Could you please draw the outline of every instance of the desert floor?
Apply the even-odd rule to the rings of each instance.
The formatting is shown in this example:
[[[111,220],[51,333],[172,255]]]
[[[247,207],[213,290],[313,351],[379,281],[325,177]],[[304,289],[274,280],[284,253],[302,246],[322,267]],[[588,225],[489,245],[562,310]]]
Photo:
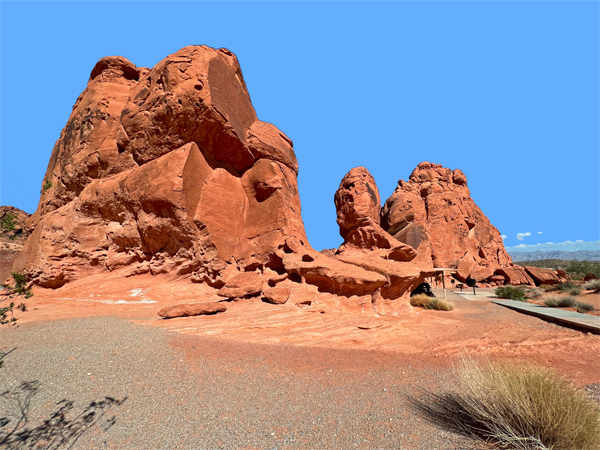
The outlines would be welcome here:
[[[552,367],[582,387],[600,383],[600,336],[565,328],[483,301],[468,301],[450,293],[456,308],[450,312],[420,310],[406,306],[392,315],[376,315],[359,297],[352,308],[332,302],[315,301],[306,309],[295,304],[271,305],[255,299],[228,303],[228,311],[218,315],[162,320],[156,314],[160,308],[178,303],[208,300],[212,294],[201,285],[178,282],[171,278],[144,277],[95,280],[73,283],[55,291],[36,289],[33,297],[25,301],[29,311],[16,313],[18,326],[1,326],[0,352],[9,352],[0,371],[0,413],[12,421],[1,430],[10,430],[23,415],[28,419],[20,425],[41,434],[69,437],[74,449],[289,449],[474,449],[479,444],[436,427],[410,407],[409,398],[424,388],[440,391],[455,384],[451,371],[453,364],[464,354],[511,361],[528,361]],[[87,405],[96,415],[77,418]],[[61,407],[67,408],[51,420],[45,423]],[[108,396],[116,400],[91,404]]]

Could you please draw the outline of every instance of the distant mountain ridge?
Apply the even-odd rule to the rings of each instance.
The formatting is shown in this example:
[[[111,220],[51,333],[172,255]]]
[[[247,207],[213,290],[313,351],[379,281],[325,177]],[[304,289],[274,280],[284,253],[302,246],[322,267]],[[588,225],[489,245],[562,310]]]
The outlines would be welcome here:
[[[576,251],[546,251],[524,252],[520,252],[510,251],[508,252],[514,261],[532,261],[552,259],[587,261],[600,261],[600,250],[580,250]]]

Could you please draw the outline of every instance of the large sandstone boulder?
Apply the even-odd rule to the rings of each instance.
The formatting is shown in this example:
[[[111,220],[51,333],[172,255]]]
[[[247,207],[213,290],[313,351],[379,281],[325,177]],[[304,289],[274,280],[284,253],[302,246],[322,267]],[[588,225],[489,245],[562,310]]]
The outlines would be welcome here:
[[[500,268],[495,271],[496,274],[503,276],[506,284],[518,286],[519,285],[533,285],[535,284],[533,280],[527,273],[523,267],[517,266]]]
[[[132,273],[193,273],[193,279],[223,284],[219,278],[230,263],[242,270],[270,267],[282,272],[283,250],[308,246],[300,213],[300,202],[297,189],[297,163],[290,139],[272,125],[257,119],[236,57],[227,50],[191,45],[171,55],[151,69],[138,68],[123,57],[101,58],[92,71],[88,85],[77,101],[67,124],[54,148],[45,178],[52,186],[43,192],[38,209],[30,221],[35,231],[17,264],[37,285],[54,288],[94,270],[113,270],[131,266]]]
[[[193,316],[215,314],[219,312],[223,312],[227,310],[226,306],[221,303],[201,302],[203,303],[184,304],[176,305],[169,307],[165,307],[158,311],[158,315],[166,319],[180,317],[188,317]]]
[[[535,281],[536,285],[546,284],[547,285],[553,285],[558,284],[561,282],[560,278],[556,275],[552,269],[547,269],[530,266],[523,266],[528,275]]]
[[[348,262],[328,257],[312,249],[304,232],[297,183],[298,165],[291,140],[273,125],[257,119],[237,59],[229,50],[190,45],[169,56],[150,69],[138,67],[123,57],[104,57],[94,66],[87,86],[74,105],[71,116],[54,147],[44,179],[42,194],[36,213],[27,221],[33,233],[15,264],[35,285],[57,289],[71,280],[104,271],[117,271],[127,277],[144,273],[188,276],[192,282],[209,284],[224,298],[261,297],[278,304],[287,300],[286,289],[275,289],[285,279],[285,286],[311,284],[321,291],[346,296],[375,295],[391,280],[376,264],[355,263],[351,254],[346,255]],[[400,243],[379,227],[379,199],[375,184],[371,190],[367,172],[356,176],[364,177],[363,190],[348,189],[339,206],[344,210],[339,221],[347,226],[347,246],[360,249],[368,245],[381,250],[388,260],[381,264],[410,261],[417,254],[410,246]]]
[[[453,171],[440,165],[423,161],[411,174],[408,181],[400,180],[395,191],[385,204],[381,214],[381,227],[398,240],[413,247],[418,253],[416,260],[440,268],[453,268],[458,269],[456,276],[461,281],[472,278],[482,281],[492,276],[497,268],[509,268],[513,266],[512,261],[505,249],[499,232],[471,199],[466,177],[459,169]]]

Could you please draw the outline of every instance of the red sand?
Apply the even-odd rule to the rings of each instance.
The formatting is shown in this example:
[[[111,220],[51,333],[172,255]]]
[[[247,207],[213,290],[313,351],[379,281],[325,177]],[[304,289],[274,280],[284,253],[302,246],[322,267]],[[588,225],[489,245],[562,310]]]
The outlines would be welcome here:
[[[157,326],[188,335],[210,336],[237,342],[277,345],[282,344],[326,348],[359,349],[405,356],[416,364],[430,361],[447,367],[461,354],[487,355],[505,360],[529,361],[552,367],[581,385],[600,382],[600,336],[565,328],[483,301],[456,300],[456,309],[449,312],[423,310],[406,305],[395,315],[380,316],[374,313],[369,302],[359,297],[339,297],[332,300],[330,295],[318,296],[311,306],[301,309],[291,302],[281,305],[270,305],[257,298],[228,302],[226,312],[213,315],[162,320],[156,313],[163,307],[183,303],[220,300],[209,287],[166,275],[160,276],[144,275],[125,279],[114,272],[111,277],[89,278],[71,283],[58,290],[34,288],[34,297],[25,300],[28,312],[15,312],[20,323],[106,315],[124,318],[145,326]],[[586,294],[589,303],[599,303]]]

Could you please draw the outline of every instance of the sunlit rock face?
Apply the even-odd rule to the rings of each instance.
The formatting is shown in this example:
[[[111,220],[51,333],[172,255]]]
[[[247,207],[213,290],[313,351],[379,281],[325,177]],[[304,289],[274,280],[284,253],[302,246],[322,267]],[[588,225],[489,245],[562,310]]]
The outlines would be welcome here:
[[[473,278],[477,281],[488,280],[498,269],[513,267],[512,260],[506,251],[500,234],[471,198],[465,174],[457,169],[453,171],[440,165],[423,161],[411,174],[408,181],[400,180],[394,193],[386,201],[381,213],[381,227],[398,240],[412,246],[418,253],[416,260],[432,264],[439,268],[458,268],[457,276],[462,282],[467,278]]]

